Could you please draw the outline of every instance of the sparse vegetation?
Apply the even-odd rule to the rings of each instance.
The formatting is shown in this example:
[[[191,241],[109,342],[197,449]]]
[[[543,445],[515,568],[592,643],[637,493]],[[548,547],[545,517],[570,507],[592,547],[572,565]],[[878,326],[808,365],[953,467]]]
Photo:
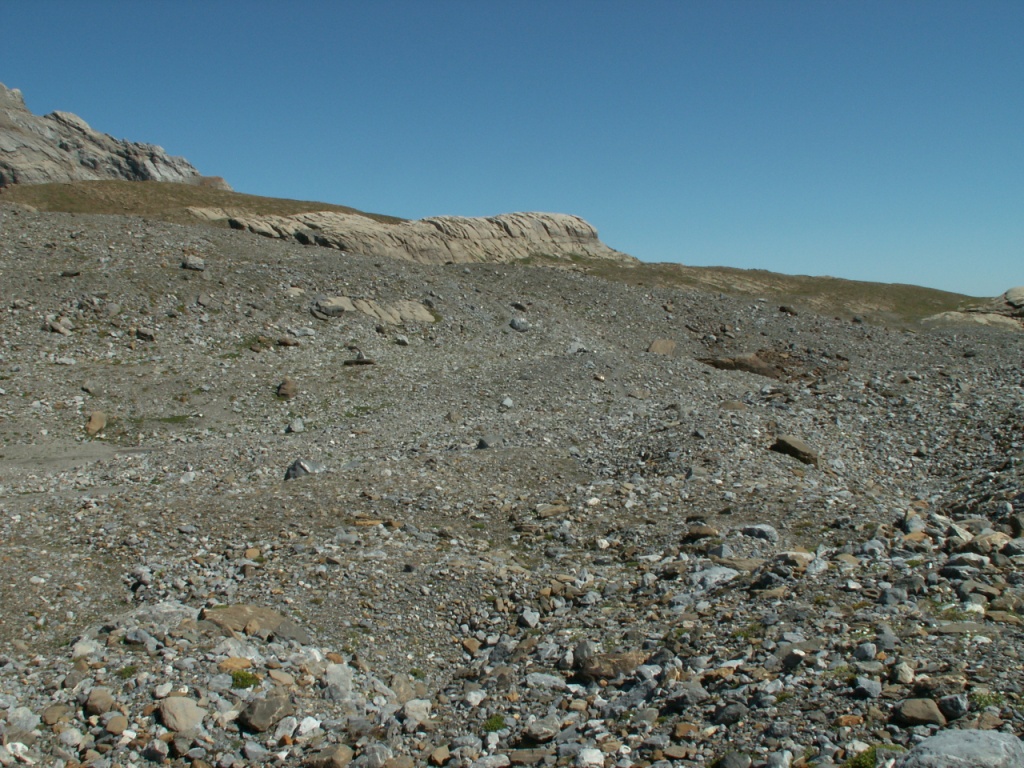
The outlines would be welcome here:
[[[231,672],[232,684],[232,688],[241,689],[247,689],[252,688],[258,685],[260,681],[259,677],[255,674],[246,670],[234,670]]]
[[[488,733],[503,730],[506,726],[505,718],[501,714],[496,714],[489,717],[483,724],[483,730]]]
[[[897,754],[904,752],[904,748],[897,745],[889,744],[878,744],[872,746],[867,749],[848,759],[842,763],[842,768],[874,768],[877,764],[879,751]]]

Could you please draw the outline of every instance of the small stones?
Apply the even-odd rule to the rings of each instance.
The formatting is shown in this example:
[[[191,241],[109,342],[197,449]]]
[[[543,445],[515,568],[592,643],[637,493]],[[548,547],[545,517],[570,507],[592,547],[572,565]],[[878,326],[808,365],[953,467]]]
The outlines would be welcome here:
[[[508,326],[513,330],[522,333],[528,332],[531,328],[530,323],[524,318],[518,316],[511,319]]]
[[[909,748],[942,725],[967,731],[1015,729],[1022,680],[1018,634],[1024,605],[1024,496],[1020,462],[1019,345],[987,330],[908,333],[812,313],[777,313],[778,300],[737,299],[676,286],[611,284],[581,269],[539,270],[519,264],[421,265],[247,238],[210,227],[194,238],[186,228],[133,219],[129,225],[168,253],[217,253],[217,281],[135,257],[135,239],[93,217],[72,217],[65,224],[103,237],[77,239],[85,264],[102,264],[109,281],[85,268],[69,294],[46,285],[65,263],[22,267],[39,253],[43,227],[5,239],[0,258],[8,300],[0,362],[0,420],[10,432],[0,451],[3,619],[0,623],[0,762],[17,760],[12,749],[41,764],[128,765],[153,760],[230,768],[246,765],[572,765],[590,753],[594,765],[756,764],[765,768],[838,764],[882,741]],[[812,439],[819,469],[766,449],[780,432]],[[693,362],[700,347],[731,359],[732,371]],[[412,292],[445,314],[396,311]],[[338,362],[367,355],[385,355],[377,366],[344,369]],[[83,426],[99,410],[109,423],[92,441]],[[530,318],[529,333],[502,326],[512,313]],[[159,333],[159,346],[135,338],[140,324]],[[285,373],[300,388],[271,397]],[[318,478],[281,483],[330,466]],[[52,227],[60,214],[31,214]],[[735,351],[758,348],[757,362]]]
[[[183,258],[181,264],[181,269],[201,272],[206,270],[205,260],[197,255],[187,254]]]

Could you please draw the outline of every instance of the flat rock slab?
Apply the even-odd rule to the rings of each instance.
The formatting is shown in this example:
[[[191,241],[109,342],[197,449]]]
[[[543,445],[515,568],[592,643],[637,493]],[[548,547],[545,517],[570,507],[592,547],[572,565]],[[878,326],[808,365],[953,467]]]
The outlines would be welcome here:
[[[766,362],[755,353],[742,355],[728,357],[698,358],[698,361],[720,370],[735,370],[742,371],[771,378],[781,378],[783,372]]]
[[[972,730],[946,730],[919,743],[896,763],[896,768],[1019,768],[1024,765],[1024,746],[1016,736],[1000,732]]]
[[[772,451],[793,457],[805,464],[813,465],[817,465],[819,460],[818,452],[802,439],[792,435],[779,435],[774,443],[771,447]]]
[[[307,645],[312,641],[307,632],[289,619],[269,608],[251,605],[236,605],[222,608],[204,609],[200,618],[232,631],[255,635],[269,634],[282,639],[292,639]]]

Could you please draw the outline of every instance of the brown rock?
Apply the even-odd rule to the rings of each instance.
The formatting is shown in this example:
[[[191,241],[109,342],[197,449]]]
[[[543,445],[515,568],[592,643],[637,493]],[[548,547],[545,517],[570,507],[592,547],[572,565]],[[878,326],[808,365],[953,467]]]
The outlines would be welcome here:
[[[307,758],[304,764],[308,768],[344,768],[350,763],[354,756],[353,750],[349,746],[342,744],[330,746]]]
[[[86,431],[89,436],[94,436],[104,430],[107,424],[107,419],[105,413],[101,411],[94,411],[89,414],[86,425]]]
[[[669,356],[675,352],[676,346],[676,341],[669,339],[656,339],[651,342],[647,350],[648,353]]]
[[[44,709],[41,715],[41,719],[44,724],[51,726],[55,724],[70,714],[72,710],[69,706],[62,704],[53,704]]]
[[[218,668],[220,672],[228,673],[235,671],[252,668],[252,661],[244,657],[230,657],[218,663]]]
[[[721,370],[738,370],[772,378],[781,378],[781,372],[761,359],[756,353],[732,357],[700,358],[699,361]]]
[[[120,714],[110,718],[105,727],[107,732],[113,735],[120,735],[127,729],[129,724],[126,716]]]
[[[899,725],[906,727],[921,725],[937,725],[942,726],[946,725],[946,720],[934,700],[926,698],[906,699],[898,703],[893,710],[893,720]]]
[[[770,450],[794,457],[805,464],[817,465],[819,459],[818,453],[800,438],[790,435],[779,435]]]
[[[630,674],[647,659],[647,655],[639,651],[631,651],[620,653],[596,654],[586,660],[580,671],[581,675],[592,680],[612,680],[623,674]]]
[[[673,729],[673,739],[678,740],[694,740],[698,738],[700,733],[700,728],[695,724],[687,722],[678,722]]]
[[[90,690],[84,706],[86,716],[101,715],[115,708],[116,702],[113,697],[109,688],[101,687],[95,687]]]
[[[692,525],[684,536],[684,541],[691,542],[706,538],[713,538],[719,536],[719,530],[713,527],[706,525]]]
[[[296,382],[289,377],[285,377],[283,381],[277,387],[276,393],[279,398],[286,399],[292,399],[298,395],[298,388]]]

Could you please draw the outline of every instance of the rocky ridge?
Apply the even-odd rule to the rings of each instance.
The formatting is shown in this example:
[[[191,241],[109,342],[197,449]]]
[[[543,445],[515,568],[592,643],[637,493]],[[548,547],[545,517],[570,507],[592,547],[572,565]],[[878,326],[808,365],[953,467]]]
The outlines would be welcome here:
[[[0,356],[0,738],[0,764],[115,765],[507,766],[720,766],[951,765],[957,749],[970,764],[1019,765],[1024,675],[1024,372],[1021,335],[990,326],[901,331],[700,291],[613,284],[574,271],[509,264],[423,264],[320,249],[242,231],[191,228],[133,218],[38,213],[0,205],[0,272],[5,288]]]
[[[1024,330],[1024,286],[1009,289],[1001,295],[984,303],[959,311],[943,312],[925,319],[928,324],[945,323],[970,323]]]
[[[94,130],[78,116],[58,111],[41,117],[34,115],[26,108],[23,96],[18,89],[9,89],[0,82],[0,188],[14,184],[29,184],[108,179],[146,180],[208,185],[229,189],[223,179],[203,176],[183,158],[170,156],[159,146],[120,140]]]
[[[226,220],[232,228],[245,230],[267,237],[289,239],[307,245],[316,245],[372,257],[395,258],[429,264],[476,262],[504,263],[535,258],[561,259],[594,258],[636,263],[634,258],[610,248],[599,240],[597,231],[580,217],[567,214],[537,213],[513,213],[484,218],[447,216],[395,223],[377,221],[364,216],[328,211],[309,212],[288,216],[237,215],[221,209],[194,207],[189,210],[198,218],[208,221]]]

